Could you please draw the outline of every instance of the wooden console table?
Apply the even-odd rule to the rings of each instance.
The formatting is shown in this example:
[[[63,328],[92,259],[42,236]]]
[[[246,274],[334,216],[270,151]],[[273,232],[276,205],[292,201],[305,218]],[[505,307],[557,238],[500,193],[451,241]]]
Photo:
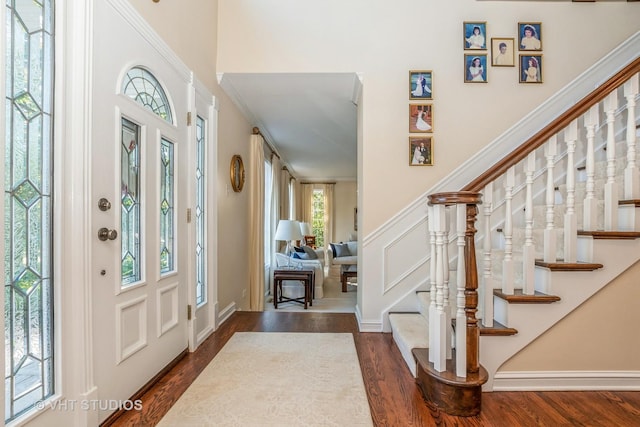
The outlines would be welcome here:
[[[312,305],[315,282],[315,273],[313,269],[299,268],[288,268],[280,267],[274,270],[274,296],[273,303],[276,310],[279,302],[297,302],[303,304],[305,309]],[[283,280],[301,281],[304,288],[304,297],[298,298],[290,298],[282,296],[282,284]]]

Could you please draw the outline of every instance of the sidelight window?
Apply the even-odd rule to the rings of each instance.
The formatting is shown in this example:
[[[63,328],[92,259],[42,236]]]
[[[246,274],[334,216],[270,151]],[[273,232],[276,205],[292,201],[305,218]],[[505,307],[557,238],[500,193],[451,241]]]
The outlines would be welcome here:
[[[52,180],[53,62],[53,1],[7,0],[4,34],[6,38],[5,65],[5,157],[4,228],[5,274],[5,423],[30,410],[39,402],[53,395],[54,389],[53,294],[52,247],[53,234],[52,219]]]

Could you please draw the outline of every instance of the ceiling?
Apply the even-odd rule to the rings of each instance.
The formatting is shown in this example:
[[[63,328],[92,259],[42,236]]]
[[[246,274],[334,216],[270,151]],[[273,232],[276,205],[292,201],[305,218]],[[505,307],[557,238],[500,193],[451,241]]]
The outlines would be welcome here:
[[[223,73],[218,76],[219,83],[252,125],[258,127],[267,142],[276,152],[293,175],[302,182],[355,180],[357,176],[357,136],[356,132],[357,112],[356,102],[360,93],[361,83],[356,73]]]

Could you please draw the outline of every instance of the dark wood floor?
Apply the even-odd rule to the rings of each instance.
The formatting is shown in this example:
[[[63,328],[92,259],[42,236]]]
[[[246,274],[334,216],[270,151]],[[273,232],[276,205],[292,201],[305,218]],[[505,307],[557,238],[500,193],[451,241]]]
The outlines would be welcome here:
[[[640,426],[640,392],[504,392],[482,393],[482,413],[476,417],[464,418],[449,416],[429,407],[422,397],[390,334],[376,333],[359,333],[355,315],[348,313],[236,312],[210,337],[193,353],[187,355],[153,387],[142,396],[143,411],[130,411],[118,418],[112,425],[117,426],[154,426],[236,331],[301,332],[353,332],[374,423],[377,426],[571,426],[623,426],[627,427]]]

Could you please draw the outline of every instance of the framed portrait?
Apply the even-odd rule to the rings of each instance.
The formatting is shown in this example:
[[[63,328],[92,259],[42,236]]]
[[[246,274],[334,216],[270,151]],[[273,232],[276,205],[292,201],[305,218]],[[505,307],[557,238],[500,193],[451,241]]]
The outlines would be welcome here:
[[[491,38],[491,65],[498,67],[515,67],[514,45],[515,41],[514,38]]]
[[[463,22],[463,45],[465,50],[487,50],[486,39],[486,22]]]
[[[428,166],[433,165],[433,137],[429,136],[421,136],[417,137],[409,137],[409,162],[410,166]]]
[[[519,57],[520,79],[520,83],[543,83],[543,76],[542,71],[543,61],[542,54],[520,54]]]
[[[487,83],[487,54],[481,54],[464,54],[464,82],[469,83]]]
[[[527,22],[525,23],[518,23],[518,49],[521,51],[538,51],[542,50],[542,45],[541,22]]]
[[[414,71],[409,71],[409,99],[414,100],[433,99],[433,75],[431,70],[416,70]]]
[[[433,104],[409,104],[409,133],[428,133],[433,132]]]

